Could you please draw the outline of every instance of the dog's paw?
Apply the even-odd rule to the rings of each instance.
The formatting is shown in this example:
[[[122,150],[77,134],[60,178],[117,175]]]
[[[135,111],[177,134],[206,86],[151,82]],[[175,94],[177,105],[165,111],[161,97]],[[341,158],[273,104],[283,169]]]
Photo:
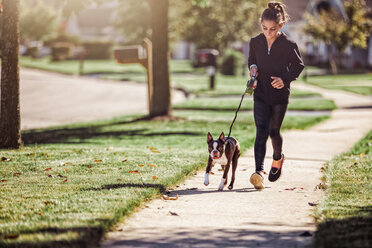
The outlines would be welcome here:
[[[209,174],[207,173],[206,172],[205,177],[204,185],[207,186],[209,185]]]
[[[218,188],[219,191],[222,191],[225,185],[227,180],[223,178],[222,177],[221,182]]]
[[[232,184],[231,186],[230,184],[228,187],[229,190],[232,190],[233,188]]]

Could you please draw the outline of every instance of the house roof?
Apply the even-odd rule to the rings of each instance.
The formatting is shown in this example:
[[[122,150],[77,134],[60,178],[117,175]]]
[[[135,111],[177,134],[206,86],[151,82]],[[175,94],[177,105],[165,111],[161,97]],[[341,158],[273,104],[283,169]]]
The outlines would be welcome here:
[[[290,22],[296,22],[301,20],[303,16],[310,1],[311,0],[283,0],[283,3],[287,6],[288,10],[288,13],[290,17]]]
[[[112,14],[112,10],[110,9],[88,9],[81,11],[78,16],[78,18],[79,26],[83,28],[88,27],[104,28],[110,24],[110,18]]]

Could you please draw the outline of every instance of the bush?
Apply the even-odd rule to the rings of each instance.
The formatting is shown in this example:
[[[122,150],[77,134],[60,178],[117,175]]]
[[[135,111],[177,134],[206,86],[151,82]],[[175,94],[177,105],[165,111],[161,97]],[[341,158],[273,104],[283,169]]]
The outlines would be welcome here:
[[[239,52],[232,49],[226,49],[222,57],[222,61],[221,68],[220,70],[223,75],[236,75],[238,69],[242,68],[243,64],[244,58],[243,54]]]
[[[40,50],[38,46],[31,46],[33,47],[28,47],[27,50],[27,54],[33,58],[37,58],[39,51]]]
[[[112,47],[113,49],[113,43],[109,41],[89,41],[91,42],[87,42],[83,43],[84,49],[85,47],[86,54],[85,58],[88,59],[108,59],[112,58],[113,52]]]
[[[54,43],[53,47],[52,45],[52,50],[51,57],[52,61],[59,61],[68,59],[71,55],[74,45],[70,43],[66,42],[57,42],[59,43]]]

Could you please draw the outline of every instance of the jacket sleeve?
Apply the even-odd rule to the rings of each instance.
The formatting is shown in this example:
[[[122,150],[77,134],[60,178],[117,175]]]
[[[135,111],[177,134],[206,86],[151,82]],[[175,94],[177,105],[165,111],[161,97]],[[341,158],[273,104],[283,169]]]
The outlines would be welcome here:
[[[289,58],[289,64],[288,71],[282,75],[282,79],[284,83],[288,85],[289,84],[293,81],[296,80],[301,73],[304,68],[304,63],[301,57],[298,47],[296,43],[292,43],[294,44],[289,48],[288,54]]]
[[[251,38],[249,45],[249,51],[248,66],[249,70],[252,65],[256,65],[257,66],[255,51],[253,44],[253,40]]]

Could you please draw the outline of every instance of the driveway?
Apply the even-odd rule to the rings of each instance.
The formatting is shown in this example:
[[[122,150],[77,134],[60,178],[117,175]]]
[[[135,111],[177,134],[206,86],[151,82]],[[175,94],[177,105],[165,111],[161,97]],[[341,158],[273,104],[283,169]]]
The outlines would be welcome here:
[[[72,76],[49,72],[46,72],[32,69],[20,68],[20,79],[21,126],[22,130],[51,126],[70,123],[106,119],[121,115],[134,114],[148,114],[147,85],[142,83],[102,80],[85,77]],[[184,99],[183,94],[177,91],[172,91],[172,101],[176,102]]]

